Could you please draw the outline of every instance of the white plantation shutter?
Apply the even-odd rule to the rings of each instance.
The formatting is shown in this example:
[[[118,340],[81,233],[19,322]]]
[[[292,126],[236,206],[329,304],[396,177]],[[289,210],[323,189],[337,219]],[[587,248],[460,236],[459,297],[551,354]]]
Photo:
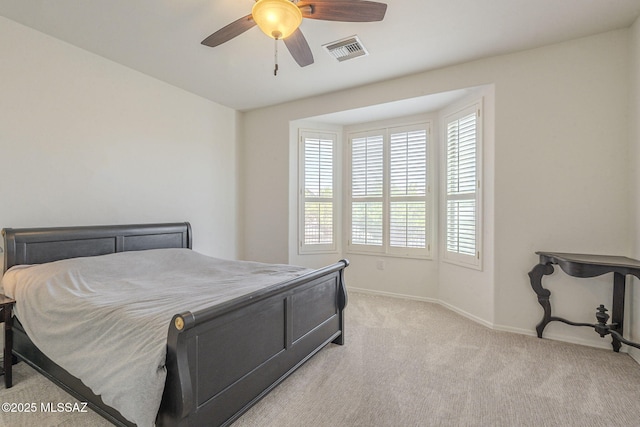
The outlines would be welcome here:
[[[301,156],[302,160],[301,177],[302,186],[301,221],[301,252],[332,251],[336,249],[335,216],[335,185],[334,181],[335,167],[335,152],[336,138],[335,134],[329,134],[309,132],[303,132],[301,136]]]
[[[478,152],[479,146],[479,106],[474,106],[446,118],[446,152],[445,191],[446,207],[445,258],[456,262],[478,266],[480,255],[478,238],[479,234],[478,202],[479,178]]]
[[[428,229],[430,213],[428,175],[428,123],[422,123],[417,125],[398,127],[353,134],[349,135],[351,150],[350,166],[351,178],[350,222],[351,230],[348,249],[353,252],[385,253],[400,256],[428,257],[430,248]]]
[[[351,219],[351,243],[355,245],[364,245],[383,246],[383,167],[384,139],[381,133],[352,138],[351,143],[352,150],[351,155],[351,194],[352,198]]]
[[[355,245],[368,245],[381,246],[383,242],[383,237],[382,232],[383,228],[382,215],[382,202],[358,202],[354,201],[352,204],[352,236],[351,243]]]
[[[426,206],[426,202],[390,202],[390,246],[402,248],[426,248],[426,243],[425,225]]]
[[[426,248],[426,231],[427,227],[426,218],[427,205],[426,201],[427,189],[427,132],[425,128],[413,131],[396,131],[391,133],[390,138],[389,172],[390,178],[390,203],[389,207],[390,235],[390,246],[402,248]]]
[[[448,252],[458,253],[472,256],[476,256],[475,209],[475,200],[447,200],[447,239],[446,246]]]
[[[333,244],[333,202],[310,202],[306,201],[304,205],[304,217],[305,221],[304,228],[304,245],[310,245]]]
[[[352,193],[353,197],[382,197],[383,191],[383,139],[382,135],[372,135],[374,136],[355,138],[352,141]]]

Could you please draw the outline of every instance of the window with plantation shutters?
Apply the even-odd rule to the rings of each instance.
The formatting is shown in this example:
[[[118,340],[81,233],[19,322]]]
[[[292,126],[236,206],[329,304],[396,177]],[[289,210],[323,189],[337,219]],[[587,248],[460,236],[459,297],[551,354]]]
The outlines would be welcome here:
[[[336,231],[335,164],[336,134],[305,131],[301,133],[301,199],[300,208],[301,212],[300,253],[336,251]]]
[[[474,266],[480,266],[479,225],[479,192],[480,184],[478,155],[479,145],[480,125],[479,120],[480,110],[479,105],[475,105],[445,118],[445,223],[446,229],[444,235],[445,243],[445,259],[459,263]]]
[[[423,123],[415,125],[390,128],[372,131],[349,134],[351,187],[350,196],[350,236],[347,249],[352,252],[374,253],[424,258],[429,256],[431,244],[430,217],[429,153],[429,123]]]

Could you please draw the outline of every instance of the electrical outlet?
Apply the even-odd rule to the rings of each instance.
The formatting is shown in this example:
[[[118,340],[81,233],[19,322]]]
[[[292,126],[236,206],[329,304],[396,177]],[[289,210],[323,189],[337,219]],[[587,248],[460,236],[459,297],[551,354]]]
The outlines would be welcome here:
[[[379,270],[384,270],[385,268],[385,261],[383,260],[377,260],[376,263],[376,268]]]

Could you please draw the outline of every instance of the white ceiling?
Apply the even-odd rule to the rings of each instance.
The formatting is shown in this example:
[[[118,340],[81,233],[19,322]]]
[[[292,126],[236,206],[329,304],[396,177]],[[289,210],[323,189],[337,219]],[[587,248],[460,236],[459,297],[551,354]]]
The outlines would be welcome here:
[[[302,69],[294,62],[283,43],[279,45],[279,73],[274,77],[274,41],[266,36],[256,27],[217,48],[205,47],[199,43],[213,32],[250,12],[254,0],[0,0],[0,15],[226,106],[243,111],[352,87],[494,55],[521,50],[630,26],[640,14],[640,0],[384,0],[388,5],[385,20],[375,23],[344,23],[304,19],[301,28],[313,52],[315,63]],[[323,44],[357,34],[371,55],[339,63],[322,49]]]

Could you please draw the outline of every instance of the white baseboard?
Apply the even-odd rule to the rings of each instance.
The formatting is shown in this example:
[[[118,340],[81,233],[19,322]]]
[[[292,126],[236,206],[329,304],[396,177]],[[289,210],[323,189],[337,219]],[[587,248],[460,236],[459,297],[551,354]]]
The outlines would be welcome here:
[[[434,303],[439,303],[439,301],[435,299],[402,294],[383,291],[372,290],[368,289],[353,287],[347,285],[348,292],[352,291],[358,293],[391,297],[396,298],[406,299],[420,301]]]
[[[545,332],[544,335],[544,339],[546,339],[591,347],[611,350],[611,339],[604,339],[600,340],[596,338],[596,340],[589,340],[561,334],[557,334]],[[502,331],[537,337],[537,332],[533,330],[529,330],[501,325],[495,325],[492,329]],[[624,353],[627,347],[623,345],[620,351]]]
[[[435,302],[442,306],[462,316],[491,329],[495,329],[493,323],[486,321],[486,320],[467,312],[456,307],[450,304],[440,300]]]
[[[434,298],[420,297],[383,291],[372,290],[347,286],[348,291],[360,293],[420,301],[438,304],[462,316],[482,325],[494,330],[519,334],[524,335],[537,337],[536,331],[527,329],[518,328],[502,325],[498,325],[481,318],[443,301]],[[566,335],[561,334],[545,333],[544,338],[547,339],[598,348],[605,349],[611,349],[611,343],[610,339],[598,341],[587,340]],[[636,362],[640,364],[640,350],[623,345],[620,352],[629,354]]]

